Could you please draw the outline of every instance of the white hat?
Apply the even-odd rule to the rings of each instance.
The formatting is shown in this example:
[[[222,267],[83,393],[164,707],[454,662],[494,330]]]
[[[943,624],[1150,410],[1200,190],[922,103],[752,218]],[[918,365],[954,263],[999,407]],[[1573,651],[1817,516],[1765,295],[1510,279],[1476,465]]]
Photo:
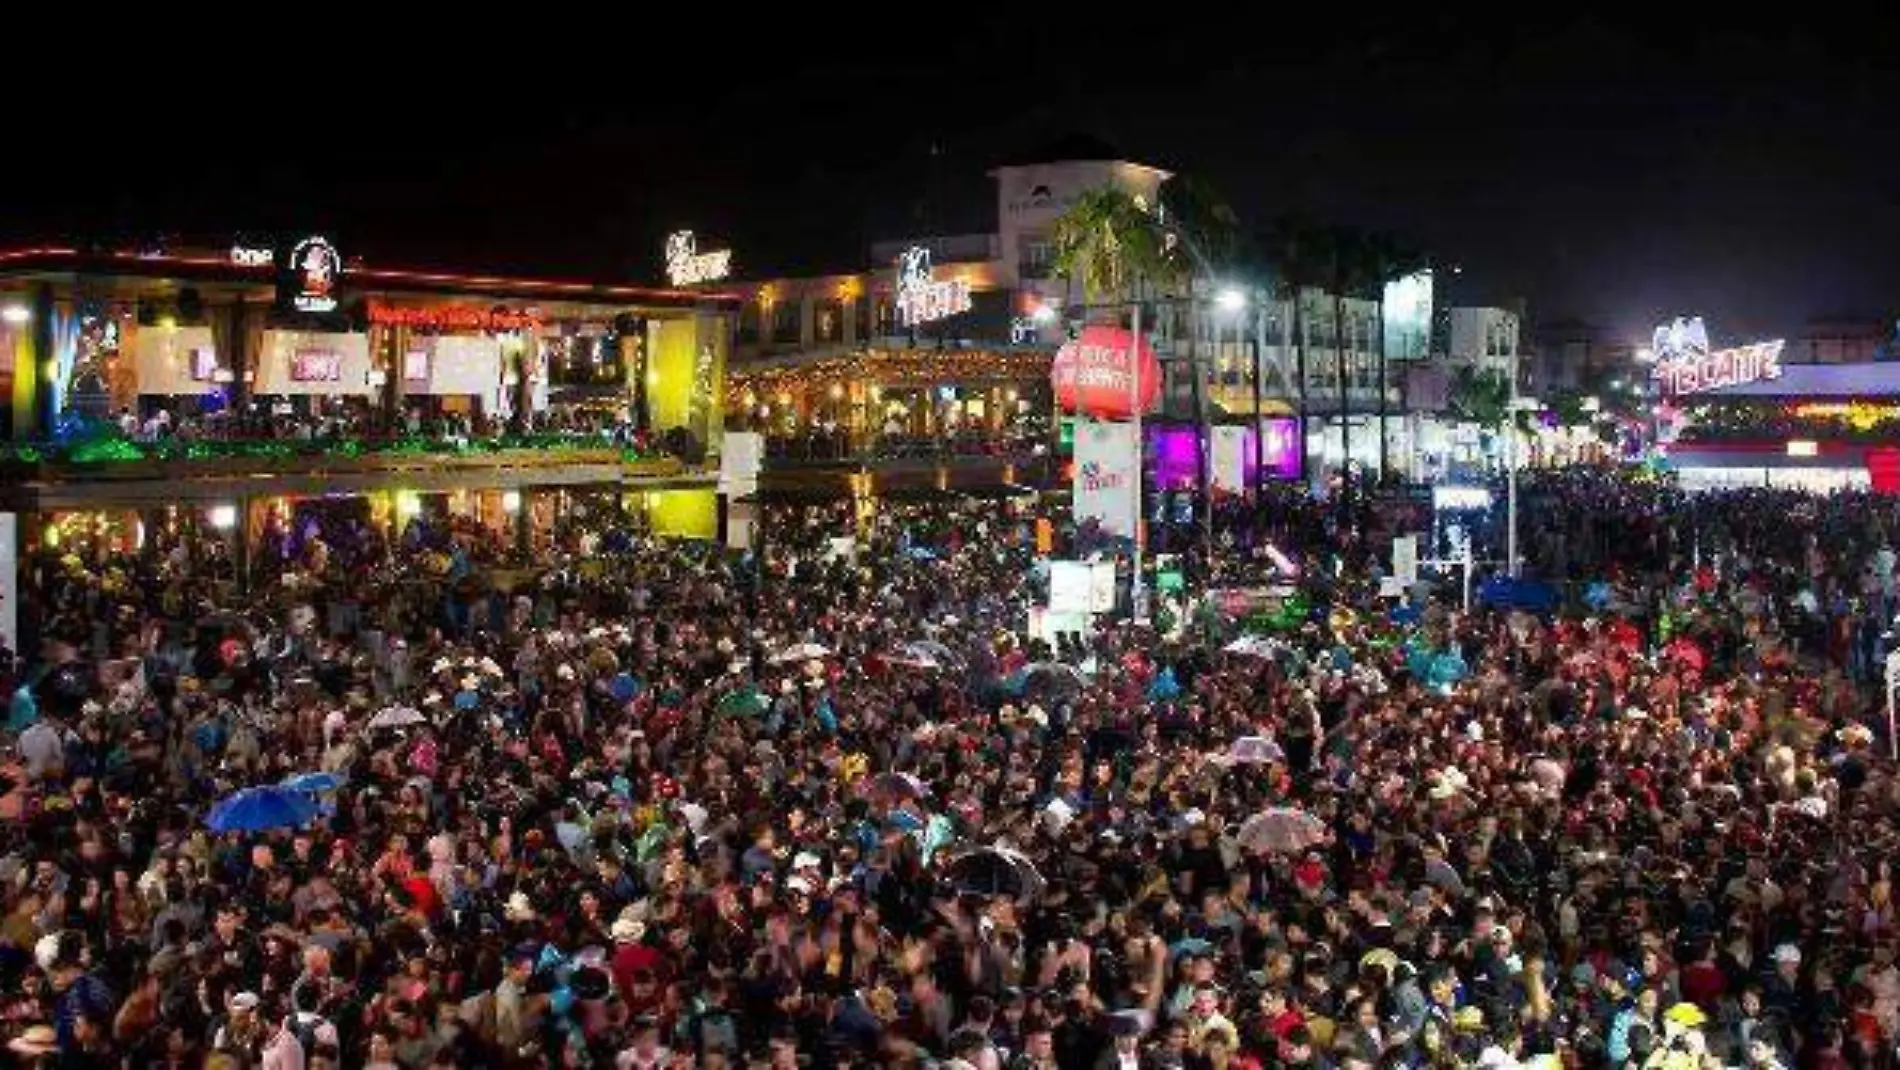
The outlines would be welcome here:
[[[1791,943],[1784,943],[1777,946],[1773,953],[1773,958],[1776,963],[1798,965],[1802,960],[1802,954],[1799,947]]]
[[[637,943],[643,939],[646,931],[646,926],[644,922],[624,915],[615,920],[610,928],[610,935],[615,942],[628,943]]]
[[[796,892],[807,895],[811,894],[812,888],[810,881],[801,876],[793,876],[786,880],[784,887],[788,892]]]
[[[504,907],[504,914],[507,919],[513,921],[524,921],[534,919],[536,913],[524,891],[516,891],[509,896]]]
[[[821,859],[815,854],[808,851],[802,851],[794,856],[792,867],[794,871],[809,868],[821,868]]]
[[[261,1002],[260,998],[256,993],[248,991],[242,991],[232,998],[231,1003],[234,1010],[248,1011],[256,1009]]]

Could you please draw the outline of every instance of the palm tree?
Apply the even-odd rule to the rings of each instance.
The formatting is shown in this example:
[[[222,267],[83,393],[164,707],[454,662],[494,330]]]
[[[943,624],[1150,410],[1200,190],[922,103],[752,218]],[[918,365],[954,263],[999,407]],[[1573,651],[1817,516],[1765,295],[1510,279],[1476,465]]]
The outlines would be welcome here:
[[[1394,235],[1376,232],[1366,239],[1365,247],[1368,272],[1369,296],[1377,305],[1376,341],[1379,437],[1379,475],[1382,481],[1389,471],[1388,442],[1388,360],[1383,300],[1386,285],[1410,275],[1426,266],[1426,259]]]
[[[1107,186],[1084,192],[1052,225],[1053,269],[1056,276],[1081,282],[1085,299],[1094,306],[1108,301],[1133,301],[1148,287],[1178,280],[1181,266],[1152,215],[1128,191]]]
[[[1309,472],[1308,443],[1309,407],[1307,373],[1306,330],[1304,291],[1320,275],[1327,258],[1323,230],[1302,215],[1285,215],[1276,222],[1269,244],[1276,264],[1276,299],[1290,299],[1292,312],[1289,328],[1295,351],[1295,371],[1301,475]],[[1255,377],[1258,382],[1259,369],[1256,364]]]

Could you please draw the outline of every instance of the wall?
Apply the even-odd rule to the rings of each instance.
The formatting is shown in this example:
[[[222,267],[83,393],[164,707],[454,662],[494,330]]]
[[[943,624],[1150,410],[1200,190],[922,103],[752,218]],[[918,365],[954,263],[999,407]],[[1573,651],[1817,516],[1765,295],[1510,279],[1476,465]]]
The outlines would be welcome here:
[[[367,335],[359,334],[283,331],[265,331],[252,388],[254,394],[364,396],[373,393],[366,377],[371,368]],[[300,381],[292,379],[291,365],[298,352],[307,350],[334,353],[340,361],[337,378],[327,381]]]
[[[137,392],[142,395],[199,395],[216,388],[215,382],[194,378],[192,364],[194,350],[216,350],[214,330],[208,326],[170,327],[144,327],[131,332]],[[220,366],[224,365],[223,354],[217,354]]]
[[[424,350],[429,353],[428,377],[424,380],[403,379],[403,393],[413,395],[473,395],[480,398],[484,411],[498,412],[502,373],[501,342],[494,337],[445,335],[432,337],[411,337],[403,356],[405,369],[408,353]]]
[[[710,540],[717,537],[717,495],[711,488],[699,489],[676,489],[645,492],[644,497],[650,530],[657,536]]]
[[[1070,296],[1067,283],[1058,279],[1030,280],[1028,285],[1018,276],[1025,236],[1047,236],[1054,222],[1083,192],[1104,186],[1115,186],[1142,197],[1151,205],[1157,203],[1161,184],[1169,173],[1135,163],[1111,161],[1070,161],[998,168],[991,174],[997,181],[1001,271],[1001,282],[1012,288],[1031,288],[1042,294],[1081,300],[1079,291]]]

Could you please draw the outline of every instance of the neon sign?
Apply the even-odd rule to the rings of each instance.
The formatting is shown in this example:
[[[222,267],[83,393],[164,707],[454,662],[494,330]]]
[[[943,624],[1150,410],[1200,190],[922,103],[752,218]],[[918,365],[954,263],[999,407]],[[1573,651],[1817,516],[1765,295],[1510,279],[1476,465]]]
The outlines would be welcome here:
[[[1830,419],[1839,420],[1856,430],[1869,431],[1883,423],[1900,420],[1900,405],[1859,401],[1846,402],[1807,402],[1793,406],[1789,411],[1794,417],[1806,419]]]
[[[229,253],[231,264],[244,267],[265,267],[272,266],[276,260],[273,249],[233,245]]]
[[[1780,359],[1784,346],[1784,340],[1773,340],[1728,349],[1696,353],[1692,351],[1658,360],[1651,374],[1660,382],[1663,393],[1671,395],[1693,394],[1757,382],[1779,379],[1782,374]]]
[[[917,246],[906,250],[898,259],[897,297],[896,302],[902,324],[907,327],[938,320],[969,310],[972,306],[969,284],[960,278],[938,282],[932,277],[931,256],[928,248]]]
[[[673,286],[687,286],[726,278],[730,272],[731,250],[725,250],[703,253],[697,251],[695,234],[689,230],[682,230],[668,236],[665,247],[666,271]]]
[[[469,306],[451,305],[423,307],[400,307],[372,301],[367,308],[367,319],[372,325],[451,331],[500,333],[537,329],[542,321],[538,311],[499,307],[487,309]]]
[[[342,261],[334,246],[322,237],[312,236],[298,243],[291,255],[289,265],[296,288],[292,297],[293,306],[300,312],[331,312],[337,307],[335,292],[336,279],[342,270]]]

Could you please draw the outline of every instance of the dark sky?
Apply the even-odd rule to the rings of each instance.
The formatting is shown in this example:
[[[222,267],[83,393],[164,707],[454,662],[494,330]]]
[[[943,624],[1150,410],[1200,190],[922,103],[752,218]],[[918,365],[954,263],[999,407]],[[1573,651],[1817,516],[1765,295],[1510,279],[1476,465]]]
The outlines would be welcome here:
[[[610,280],[655,280],[663,234],[686,225],[735,248],[742,274],[859,266],[870,238],[991,227],[994,199],[984,172],[999,158],[1077,132],[1108,140],[1134,157],[1206,176],[1258,228],[1287,211],[1401,233],[1462,270],[1462,300],[1526,303],[1536,319],[1582,316],[1633,337],[1665,314],[1703,313],[1724,340],[1798,328],[1807,317],[1900,315],[1900,66],[1887,55],[1900,39],[1893,17],[1803,28],[1801,8],[1776,8],[1776,23],[1600,20],[1579,16],[1408,14],[1350,21],[1339,8],[1184,13],[1160,28],[1104,12],[1081,23],[1023,7],[991,19],[972,6],[882,7],[804,9],[799,22],[766,23],[740,5],[687,11],[689,24],[612,27],[578,14],[494,27],[471,18],[413,35],[365,16],[336,16],[305,58],[281,38],[226,41],[203,29],[127,31],[165,62],[97,62],[78,80],[66,50],[8,57],[15,84],[40,84],[52,135],[0,166],[0,238],[174,234],[222,241],[235,231],[330,232],[347,253],[388,265],[519,271]]]

